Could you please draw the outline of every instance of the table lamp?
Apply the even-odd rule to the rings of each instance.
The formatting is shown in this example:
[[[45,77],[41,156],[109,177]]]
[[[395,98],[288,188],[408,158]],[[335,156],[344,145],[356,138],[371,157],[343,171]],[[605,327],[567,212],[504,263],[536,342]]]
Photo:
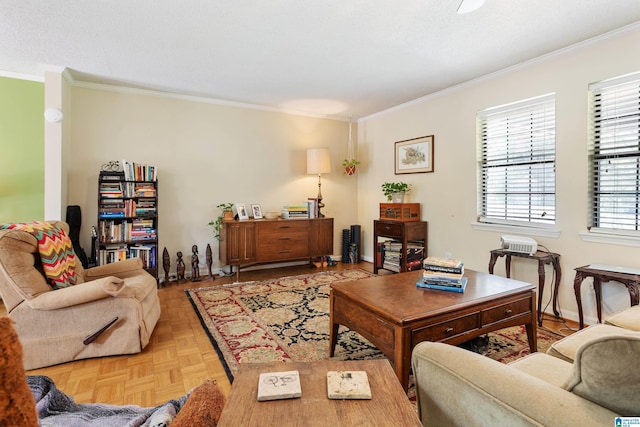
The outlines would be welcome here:
[[[321,212],[321,208],[325,206],[322,202],[321,185],[321,174],[331,172],[330,155],[328,148],[315,148],[307,150],[307,174],[318,174],[318,193],[317,197],[318,203],[318,217],[325,217]]]

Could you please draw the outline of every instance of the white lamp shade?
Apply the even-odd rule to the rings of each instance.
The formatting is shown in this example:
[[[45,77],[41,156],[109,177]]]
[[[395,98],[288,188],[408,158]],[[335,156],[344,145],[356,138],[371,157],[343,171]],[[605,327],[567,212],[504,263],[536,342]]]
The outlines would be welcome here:
[[[315,148],[307,150],[307,174],[322,174],[331,172],[331,165],[329,149],[327,148]]]

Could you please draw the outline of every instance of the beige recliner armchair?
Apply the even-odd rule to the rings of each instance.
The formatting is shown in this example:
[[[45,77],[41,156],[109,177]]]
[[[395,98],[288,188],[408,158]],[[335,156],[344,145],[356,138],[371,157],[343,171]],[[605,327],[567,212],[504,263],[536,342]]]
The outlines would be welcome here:
[[[37,238],[29,232],[15,229],[0,230],[0,294],[9,315],[15,322],[15,327],[24,350],[24,367],[28,370],[81,359],[121,354],[139,353],[147,344],[160,315],[160,308],[156,280],[142,268],[142,261],[137,258],[87,269],[77,262],[75,268],[78,284],[54,290],[47,281],[42,269]],[[117,317],[116,321],[92,341],[86,339]],[[63,229],[68,237],[68,224],[61,222],[52,222]]]

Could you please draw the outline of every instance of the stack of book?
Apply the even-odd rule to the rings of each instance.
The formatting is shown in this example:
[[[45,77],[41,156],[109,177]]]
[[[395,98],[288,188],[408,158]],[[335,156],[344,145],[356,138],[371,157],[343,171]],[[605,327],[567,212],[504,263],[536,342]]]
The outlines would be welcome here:
[[[423,262],[423,277],[417,282],[417,286],[425,288],[445,290],[457,292],[464,292],[467,283],[467,279],[464,275],[464,265],[461,260],[435,257],[427,257]]]
[[[282,218],[286,219],[305,218],[309,218],[309,208],[307,203],[303,203],[305,204],[297,205],[283,206],[282,213]]]
[[[378,264],[383,268],[391,271],[400,272],[401,268],[402,258],[406,256],[406,271],[412,271],[420,269],[422,265],[424,250],[423,244],[418,242],[408,242],[404,254],[402,252],[402,242],[398,240],[387,240],[377,243],[377,250]]]

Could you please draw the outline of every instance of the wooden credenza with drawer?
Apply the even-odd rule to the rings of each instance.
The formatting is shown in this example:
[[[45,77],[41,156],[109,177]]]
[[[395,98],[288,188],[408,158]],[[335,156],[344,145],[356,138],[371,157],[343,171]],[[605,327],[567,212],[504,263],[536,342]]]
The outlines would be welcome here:
[[[241,265],[264,263],[272,263],[310,258],[329,255],[333,254],[333,218],[318,218],[316,219],[278,219],[274,220],[262,219],[224,222],[220,235],[220,259],[224,265],[238,266],[238,271]]]

